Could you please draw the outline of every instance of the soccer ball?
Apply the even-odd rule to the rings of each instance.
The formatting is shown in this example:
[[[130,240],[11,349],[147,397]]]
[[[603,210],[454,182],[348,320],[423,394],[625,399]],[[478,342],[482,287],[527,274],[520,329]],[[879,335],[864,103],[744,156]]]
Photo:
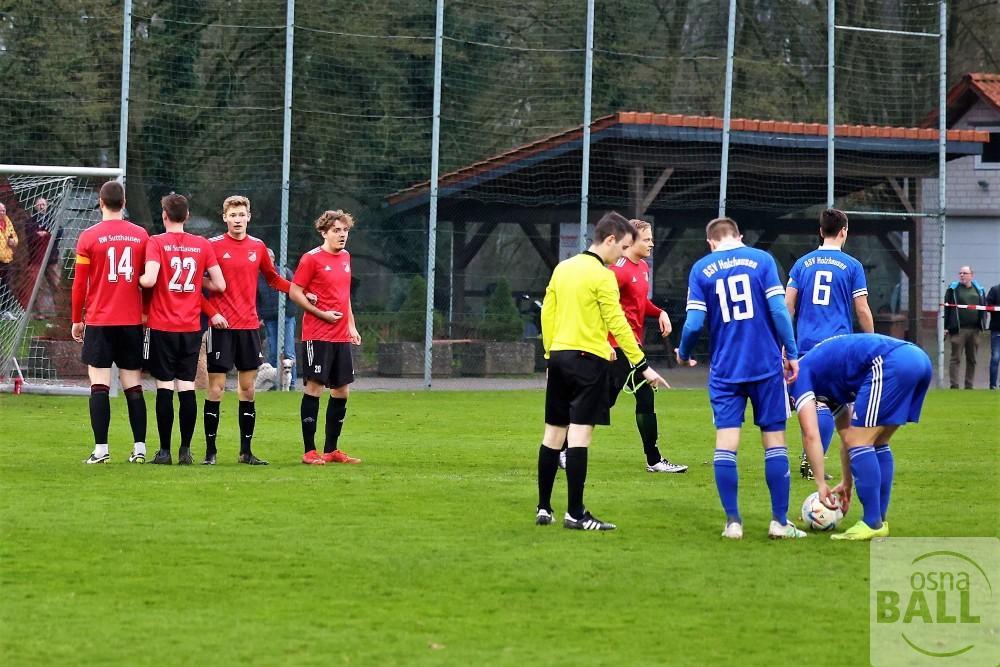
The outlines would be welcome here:
[[[844,517],[841,509],[830,509],[821,502],[818,492],[814,492],[805,499],[802,505],[801,514],[803,520],[810,529],[818,531],[833,531]],[[839,504],[839,499],[835,494],[835,498]]]

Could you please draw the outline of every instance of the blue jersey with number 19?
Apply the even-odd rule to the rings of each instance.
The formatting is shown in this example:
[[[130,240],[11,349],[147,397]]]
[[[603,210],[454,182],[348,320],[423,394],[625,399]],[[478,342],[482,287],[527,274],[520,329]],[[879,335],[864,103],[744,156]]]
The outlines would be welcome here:
[[[767,298],[784,293],[774,260],[769,254],[758,249],[740,245],[733,248],[714,251],[694,264],[689,275],[687,310],[701,310],[706,312],[709,331],[710,378],[735,383],[759,380],[782,372],[781,344],[769,311]]]
[[[796,307],[796,334],[800,354],[804,354],[821,341],[833,336],[852,333],[853,327],[853,305],[854,299],[868,294],[863,266],[858,260],[839,249],[822,247],[799,258],[791,268],[788,286],[799,291]]]

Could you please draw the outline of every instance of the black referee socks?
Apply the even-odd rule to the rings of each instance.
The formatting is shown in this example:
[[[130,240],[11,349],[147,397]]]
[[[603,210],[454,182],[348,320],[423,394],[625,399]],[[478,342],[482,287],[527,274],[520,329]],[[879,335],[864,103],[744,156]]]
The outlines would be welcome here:
[[[566,474],[568,490],[568,513],[575,519],[582,519],[585,509],[583,499],[588,463],[588,447],[570,447],[566,454]]]
[[[554,482],[558,471],[560,450],[550,448],[542,444],[539,449],[538,460],[538,507],[552,512],[551,498]]]

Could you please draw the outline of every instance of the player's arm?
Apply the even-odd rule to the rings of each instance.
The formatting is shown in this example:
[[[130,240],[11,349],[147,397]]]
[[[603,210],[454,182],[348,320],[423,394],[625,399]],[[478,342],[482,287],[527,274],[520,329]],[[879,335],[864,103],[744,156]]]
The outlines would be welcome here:
[[[655,305],[650,299],[646,298],[644,308],[644,316],[656,318],[660,332],[663,337],[669,336],[672,331],[672,324],[666,311]]]
[[[770,317],[783,348],[785,378],[788,383],[794,382],[798,374],[798,351],[791,318],[785,300],[784,290],[777,278],[776,269],[772,268],[773,276],[765,284],[772,285],[765,290]]]
[[[85,329],[83,317],[83,310],[87,293],[91,260],[78,249],[77,254],[71,300],[72,319],[71,336],[77,342],[82,342]]]
[[[553,276],[546,288],[546,292],[543,299],[540,317],[543,349],[545,359],[549,359],[549,353],[553,340],[553,332],[555,324],[556,308],[556,294],[553,284],[555,276]]]
[[[837,506],[831,497],[831,492],[825,480],[825,465],[818,423],[816,401],[812,392],[807,392],[796,400],[796,411],[802,434],[803,449],[812,468],[821,501],[830,508]]]
[[[790,318],[794,318],[796,310],[798,294],[798,289],[790,284],[786,287],[785,296],[785,302]]]
[[[359,346],[361,345],[361,336],[359,331],[357,328],[352,305],[349,300],[347,312],[348,322],[348,331],[352,344]]]
[[[226,319],[203,293],[201,299],[201,311],[209,320],[213,328],[224,329],[230,327]]]
[[[259,268],[264,277],[266,282],[271,288],[288,295],[291,284],[292,283],[279,274],[274,264],[270,258],[270,254],[265,248],[262,260]]]
[[[219,265],[217,264],[210,266],[207,270],[208,278],[214,283],[215,291],[221,293],[226,290],[227,286],[225,278]]]
[[[597,304],[605,323],[634,369],[640,372],[645,379],[654,389],[658,386],[669,388],[669,384],[654,370],[650,368],[644,354],[638,344],[621,307],[618,285],[616,281],[601,278],[598,282],[596,293],[597,299]]]
[[[699,337],[707,315],[707,306],[700,285],[696,279],[695,268],[692,268],[689,278],[685,323],[682,331],[680,345],[675,351],[678,364],[683,365],[695,366],[697,362],[690,358],[693,348]]]
[[[296,283],[292,281],[288,295],[291,300],[305,311],[322,320],[329,323],[336,322],[342,318],[343,314],[338,311],[328,310],[322,310],[309,302],[302,287]]]
[[[146,258],[143,275],[139,279],[140,286],[144,288],[153,288],[155,285],[159,274],[160,264],[158,261]]]
[[[849,450],[845,444],[848,440],[845,436],[851,427],[851,414],[853,410],[851,405],[844,405],[835,417],[835,423],[841,443],[840,452],[842,481],[833,488],[832,492],[840,496],[842,513],[846,514],[851,503],[853,487],[853,478],[850,465]]]
[[[868,295],[867,284],[863,268],[859,263],[854,268],[852,276],[852,295],[854,308],[859,324],[861,331],[865,333],[874,333],[874,320],[867,297]]]

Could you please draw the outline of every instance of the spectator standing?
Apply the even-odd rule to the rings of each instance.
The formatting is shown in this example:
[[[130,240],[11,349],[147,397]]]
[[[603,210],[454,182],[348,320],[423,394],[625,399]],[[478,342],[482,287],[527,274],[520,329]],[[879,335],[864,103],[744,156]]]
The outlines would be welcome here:
[[[994,390],[998,389],[998,366],[1000,366],[1000,312],[996,311],[989,312],[989,325],[991,345],[991,352],[989,370],[989,389]],[[991,288],[986,298],[986,304],[990,306],[1000,307],[1000,282]]]
[[[974,272],[970,266],[962,266],[959,270],[959,280],[951,283],[945,292],[944,303],[953,305],[944,307],[944,324],[951,346],[951,352],[949,372],[950,388],[959,389],[959,370],[963,352],[966,360],[964,385],[966,389],[973,389],[980,332],[986,329],[986,311],[954,307],[962,305],[985,305],[986,301],[985,290],[974,279]]]

